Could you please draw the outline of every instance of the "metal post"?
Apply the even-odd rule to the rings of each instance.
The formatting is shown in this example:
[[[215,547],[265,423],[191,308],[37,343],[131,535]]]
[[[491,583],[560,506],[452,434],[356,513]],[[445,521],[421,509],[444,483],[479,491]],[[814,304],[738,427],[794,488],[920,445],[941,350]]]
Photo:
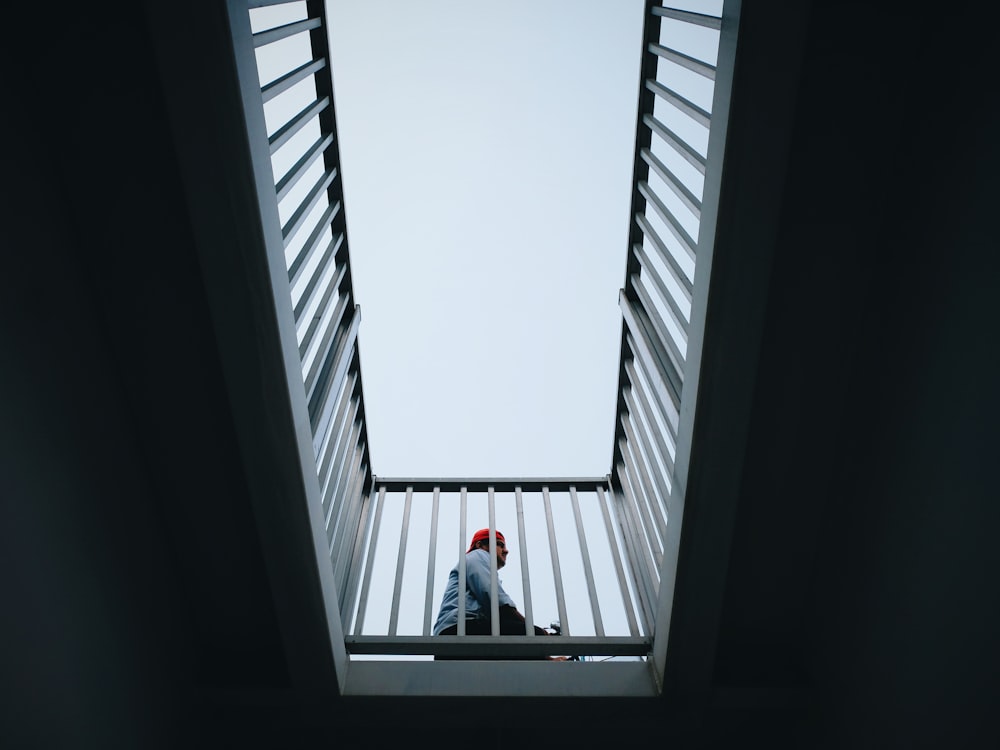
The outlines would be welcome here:
[[[637,460],[635,455],[636,447],[625,438],[620,441],[623,461],[625,465],[626,474],[629,478],[638,511],[656,561],[658,571],[662,555],[663,541],[665,537],[664,530],[654,523],[653,517],[650,509],[658,502],[655,497],[650,497],[652,488],[644,482],[642,477],[637,468]]]
[[[663,487],[664,491],[665,511],[669,514],[670,507],[669,500],[669,489],[671,485],[673,468],[673,461],[667,449],[662,433],[656,426],[656,422],[651,422],[652,418],[649,412],[645,407],[637,410],[637,403],[633,395],[634,384],[631,384],[623,390],[626,407],[632,415],[641,415],[649,427],[645,427],[642,420],[638,420],[636,424],[636,431],[640,438],[647,455],[653,460],[658,453],[662,461],[665,473],[661,475],[666,483]],[[645,398],[637,388],[635,392],[640,398],[639,404],[645,404]],[[656,444],[655,450],[650,440],[651,433]]]
[[[408,533],[410,512],[412,503],[412,487],[408,487],[406,493],[403,518],[401,528],[394,587],[388,635],[395,636],[397,632],[399,609]]]
[[[614,510],[626,549],[626,559],[632,572],[632,580],[635,585],[635,589],[645,621],[647,633],[651,632],[655,624],[653,615],[656,600],[655,589],[651,584],[648,575],[648,570],[641,552],[642,543],[637,535],[631,516],[627,511],[627,501],[624,495],[624,489],[620,493],[615,491],[613,485],[609,485],[614,497]],[[616,469],[620,471],[621,465],[617,464]]]
[[[628,622],[631,636],[638,636],[639,632],[633,605],[628,589],[626,576],[619,551],[617,538],[615,534],[608,507],[608,502],[602,487],[598,486],[596,490],[608,538],[612,559],[619,585],[623,604]]]
[[[632,422],[636,417],[630,413],[624,413],[622,419],[627,439],[633,455],[633,459],[641,480],[662,540],[666,540],[666,528],[667,520],[663,514],[661,508],[666,506],[667,496],[664,488],[653,482],[647,470],[647,463],[641,451],[640,446],[636,438],[636,434],[632,427]],[[663,492],[662,503],[659,496]]]
[[[497,547],[495,515],[495,508],[494,489],[491,485],[488,489],[489,544],[490,564],[490,601],[491,635],[496,636],[500,635],[498,591],[499,587],[498,576]]]
[[[429,541],[426,593],[425,598],[423,634],[428,637],[431,633],[431,625],[434,582],[438,525],[440,487],[435,487],[433,491],[431,525]]]
[[[374,559],[378,542],[382,514],[385,503],[385,490],[384,486],[379,489],[376,511],[369,544],[361,593],[359,601],[357,620],[354,635],[362,635],[372,577]]]
[[[348,631],[351,615],[354,609],[361,571],[361,560],[364,550],[369,542],[371,529],[370,522],[374,518],[373,509],[375,498],[375,487],[374,482],[368,491],[366,500],[363,504],[361,518],[359,522],[359,531],[355,539],[349,570],[347,587],[341,594],[340,606],[344,631]]]
[[[461,487],[459,541],[458,586],[458,612],[457,635],[462,636],[466,635],[466,611],[467,579],[465,544],[467,520],[467,487]]]
[[[543,486],[542,490],[547,526],[554,581],[556,590],[558,610],[560,619],[561,634],[566,636],[570,635],[569,623],[566,612],[565,599],[555,532],[548,486]]]
[[[575,486],[570,486],[570,494],[584,568],[596,634],[601,637],[605,635],[598,597],[594,579],[580,507]]]
[[[520,547],[520,554],[522,581],[522,587],[524,598],[524,611],[526,623],[525,632],[527,636],[534,636],[533,616],[528,563],[527,544],[525,533],[525,529],[521,486],[515,487],[516,510],[518,523],[518,535]]]

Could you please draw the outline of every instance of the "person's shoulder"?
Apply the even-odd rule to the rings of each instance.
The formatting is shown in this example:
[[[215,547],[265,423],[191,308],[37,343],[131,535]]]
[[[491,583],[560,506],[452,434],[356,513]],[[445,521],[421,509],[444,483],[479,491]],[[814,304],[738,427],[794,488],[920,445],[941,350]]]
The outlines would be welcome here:
[[[489,552],[481,548],[477,548],[467,553],[467,559],[480,563],[488,564],[489,558]]]

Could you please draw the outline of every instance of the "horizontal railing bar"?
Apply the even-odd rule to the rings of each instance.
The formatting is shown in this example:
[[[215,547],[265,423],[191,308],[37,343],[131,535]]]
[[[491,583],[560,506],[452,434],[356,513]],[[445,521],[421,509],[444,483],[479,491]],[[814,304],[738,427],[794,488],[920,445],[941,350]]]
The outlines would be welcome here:
[[[717,30],[721,29],[721,18],[693,12],[664,7],[654,7],[652,11],[654,15],[681,21]]]
[[[642,267],[642,275],[651,277],[657,291],[667,304],[672,318],[680,330],[686,344],[687,334],[688,323],[674,296],[666,286],[656,267],[651,262],[640,244],[635,244],[632,250]]]
[[[308,170],[312,164],[335,139],[331,132],[324,137],[320,137],[286,173],[275,186],[277,199],[280,202]]]
[[[304,64],[284,75],[265,85],[260,89],[263,102],[267,102],[289,89],[326,65],[326,58],[320,58]]]
[[[524,657],[558,655],[644,656],[651,649],[651,640],[643,637],[613,636],[566,636],[532,637],[523,635],[479,636],[371,636],[348,636],[345,640],[346,649],[352,654],[431,655],[469,657],[481,654],[512,657]]]
[[[703,61],[685,54],[676,50],[657,43],[650,43],[648,50],[650,52],[662,58],[675,63],[704,77],[714,81],[716,74],[716,67]]]
[[[568,492],[570,486],[575,486],[578,491],[592,490],[598,487],[607,488],[607,477],[571,478],[386,478],[375,476],[375,485],[391,492],[404,491],[407,486],[412,486],[415,492],[431,492],[437,486],[443,492],[459,491],[463,487],[472,492],[486,492],[491,485],[498,492],[513,492],[519,486],[524,492],[540,492],[543,486],[548,488],[551,492]]]
[[[700,219],[702,207],[701,202],[685,184],[655,155],[647,147],[640,150],[641,157],[655,172],[696,217]]]
[[[309,305],[317,290],[319,283],[325,275],[330,263],[334,260],[343,238],[341,233],[332,239],[313,272],[293,310],[295,322],[298,323],[303,312]],[[346,260],[342,260],[336,267],[337,271],[335,277],[330,283],[335,287],[339,287],[347,270]]]
[[[669,145],[683,158],[703,176],[706,171],[707,159],[699,153],[682,138],[650,114],[646,114],[643,118],[643,123]]]
[[[688,277],[674,256],[666,246],[645,215],[636,213],[635,219],[637,224],[645,237],[649,239],[656,250],[658,255],[668,269],[680,288],[686,300],[690,303],[692,298],[693,288],[693,282]]]
[[[694,120],[705,127],[709,127],[711,118],[710,113],[668,87],[653,79],[647,79],[645,84],[648,89],[665,101],[669,103]]]
[[[663,221],[668,229],[692,260],[696,259],[696,242],[677,220],[673,214],[645,181],[639,181],[637,186],[640,193],[653,208]]]
[[[331,226],[332,220],[339,212],[342,205],[338,200],[335,204],[328,205],[308,237],[290,265],[288,270],[290,287],[294,287],[298,280],[299,275],[307,264],[312,254],[317,249],[326,229]]]
[[[314,185],[286,223],[282,228],[282,237],[286,247],[293,236],[297,233],[312,210],[325,194],[327,189],[336,178],[338,173],[337,168],[332,168],[324,173]],[[326,223],[321,221],[317,223],[321,226]]]
[[[331,102],[329,96],[315,101],[305,108],[268,138],[270,154],[273,154],[303,127],[313,118],[329,106]]]
[[[252,35],[254,47],[258,48],[286,38],[322,26],[322,18],[310,18],[295,22],[257,33]]]
[[[653,302],[645,283],[638,274],[633,274],[630,278],[631,284],[637,295],[645,313],[655,331],[660,342],[664,344],[671,362],[677,373],[678,381],[682,384],[685,358],[676,341],[668,329],[658,309]]]

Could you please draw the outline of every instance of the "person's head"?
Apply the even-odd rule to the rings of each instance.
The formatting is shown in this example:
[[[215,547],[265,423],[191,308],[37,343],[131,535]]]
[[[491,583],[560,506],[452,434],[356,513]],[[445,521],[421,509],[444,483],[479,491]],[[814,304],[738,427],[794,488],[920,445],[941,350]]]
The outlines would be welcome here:
[[[483,549],[489,554],[490,539],[489,528],[477,530],[473,536],[468,551],[470,552],[476,549]],[[503,534],[497,530],[496,533],[497,557],[497,565],[500,569],[505,565],[508,552]]]

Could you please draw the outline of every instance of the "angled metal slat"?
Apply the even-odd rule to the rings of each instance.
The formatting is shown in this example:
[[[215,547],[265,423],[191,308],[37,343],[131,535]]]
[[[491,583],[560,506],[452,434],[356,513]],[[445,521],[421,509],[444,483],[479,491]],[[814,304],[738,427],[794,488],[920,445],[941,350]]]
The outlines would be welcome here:
[[[330,105],[332,101],[327,97],[315,101],[302,110],[268,138],[269,148],[272,155],[311,120]]]
[[[678,93],[653,79],[648,79],[645,86],[658,96],[698,123],[706,127],[710,125],[711,116],[709,112],[700,107]]]
[[[280,202],[308,170],[324,151],[328,147],[333,143],[334,137],[332,133],[320,137],[278,181],[275,186],[277,200]]]
[[[671,8],[665,7],[654,7],[652,11],[654,15],[681,21],[717,30],[721,29],[721,18],[719,17]]]
[[[645,114],[642,119],[643,124],[674,149],[676,153],[684,159],[702,175],[706,173],[706,158],[672,130],[658,120],[651,114]]]
[[[257,33],[253,35],[253,42],[255,49],[286,38],[321,26],[323,21],[319,18],[309,18]]]
[[[648,48],[650,52],[662,58],[670,61],[707,78],[714,81],[715,80],[716,70],[715,66],[666,46],[658,43],[651,43]]]
[[[321,58],[304,64],[284,75],[261,87],[262,100],[266,103],[308,77],[326,65],[326,58]]]

